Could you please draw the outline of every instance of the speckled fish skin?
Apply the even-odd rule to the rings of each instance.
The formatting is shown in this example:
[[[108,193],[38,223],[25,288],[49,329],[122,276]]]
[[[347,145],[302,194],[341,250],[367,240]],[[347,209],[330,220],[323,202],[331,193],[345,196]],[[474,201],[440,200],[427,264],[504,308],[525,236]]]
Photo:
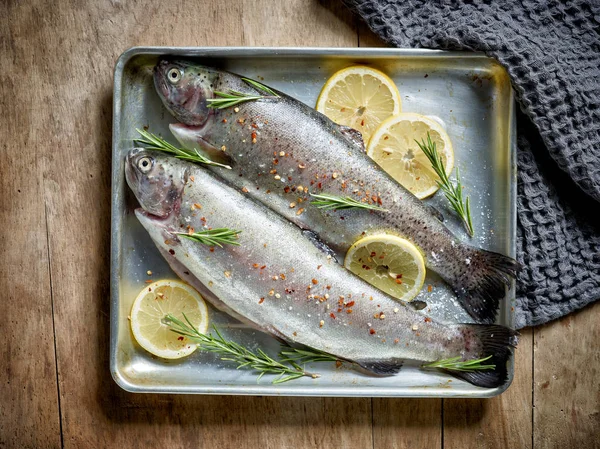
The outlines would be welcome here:
[[[505,327],[494,325],[444,325],[396,301],[341,267],[304,236],[300,228],[216,178],[206,170],[195,165],[153,152],[138,149],[130,151],[126,163],[126,180],[143,207],[135,211],[139,220],[176,273],[204,293],[215,305],[257,327],[289,342],[306,345],[358,363],[366,369],[382,374],[396,373],[404,359],[431,361],[457,356],[468,359],[491,355],[498,359],[498,371],[488,371],[483,377],[465,378],[470,382],[487,387],[501,385],[506,377],[506,362],[513,333]],[[239,246],[210,247],[180,236],[178,232],[198,231],[209,227],[239,229]]]
[[[338,260],[342,261],[349,247],[362,236],[383,231],[395,233],[411,241],[422,251],[428,268],[435,271],[452,286],[461,304],[474,319],[485,323],[494,322],[500,299],[505,296],[505,285],[509,285],[518,267],[517,262],[507,256],[482,250],[461,242],[432,213],[431,209],[395,181],[366,155],[359,132],[336,124],[310,107],[278,91],[279,98],[265,98],[222,109],[207,108],[206,98],[214,98],[214,91],[227,92],[231,90],[257,95],[265,95],[234,74],[185,62],[163,60],[156,66],[154,76],[156,89],[167,108],[182,123],[171,125],[172,132],[183,146],[199,148],[215,159],[224,160],[233,167],[231,171],[216,167],[210,169],[239,189],[247,190],[247,194],[301,227],[312,231],[339,255]],[[309,193],[328,193],[380,204],[390,212],[358,210],[324,211],[309,204]],[[180,74],[176,83],[169,81],[169,73]]]

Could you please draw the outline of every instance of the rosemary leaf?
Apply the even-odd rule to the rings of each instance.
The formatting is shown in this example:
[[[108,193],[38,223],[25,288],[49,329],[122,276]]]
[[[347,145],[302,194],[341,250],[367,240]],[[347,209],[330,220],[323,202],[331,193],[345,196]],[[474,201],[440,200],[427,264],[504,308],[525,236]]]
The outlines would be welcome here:
[[[443,369],[451,371],[460,371],[471,372],[481,370],[494,370],[497,365],[489,364],[481,364],[489,359],[493,356],[489,356],[484,358],[462,361],[460,356],[436,361],[421,365],[422,368],[430,368]]]
[[[292,365],[274,359],[260,349],[254,352],[232,341],[225,340],[217,328],[213,326],[214,335],[201,333],[194,327],[185,314],[183,314],[185,322],[169,314],[163,319],[164,323],[170,327],[171,331],[186,336],[197,343],[201,350],[218,354],[222,360],[236,363],[238,369],[250,369],[259,373],[258,381],[266,374],[278,375],[271,383],[277,384],[305,377],[318,378],[318,374],[305,371],[297,365]]]
[[[310,202],[320,209],[329,210],[333,209],[338,210],[352,209],[356,208],[388,212],[388,210],[380,206],[361,202],[350,197],[342,197],[329,194],[310,194],[313,197],[318,199]]]
[[[216,166],[228,169],[232,169],[230,166],[213,161],[200,153],[195,149],[192,150],[188,149],[178,148],[156,135],[144,130],[136,128],[136,131],[143,137],[139,139],[134,139],[135,143],[143,145],[147,149],[165,152],[172,155],[177,158],[188,161],[201,164]]]
[[[429,160],[433,169],[440,179],[437,181],[438,185],[443,192],[452,207],[461,219],[466,230],[471,237],[474,235],[474,231],[472,221],[469,198],[463,201],[463,187],[460,180],[460,176],[458,168],[456,170],[456,183],[454,184],[450,181],[446,172],[441,158],[437,150],[436,145],[431,139],[430,133],[427,133],[427,142],[423,139],[421,142],[414,140],[420,148],[425,154]]]
[[[177,233],[179,236],[190,239],[209,246],[215,246],[222,247],[223,244],[228,244],[236,246],[241,245],[237,241],[237,235],[241,233],[241,231],[228,229],[229,228],[218,228],[216,229],[207,230],[191,233]]]
[[[268,95],[258,95],[245,93],[234,90],[229,90],[228,92],[214,91],[216,98],[211,98],[206,100],[209,108],[223,109],[238,105],[245,102],[263,99],[264,98],[279,98],[278,94],[268,87],[254,80],[246,78],[242,78],[242,80],[254,88],[267,94]]]

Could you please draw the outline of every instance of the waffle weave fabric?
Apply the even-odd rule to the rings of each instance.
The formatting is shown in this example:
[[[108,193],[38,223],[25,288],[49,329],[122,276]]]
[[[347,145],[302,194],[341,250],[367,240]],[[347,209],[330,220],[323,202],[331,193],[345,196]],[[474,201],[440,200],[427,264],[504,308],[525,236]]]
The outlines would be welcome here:
[[[508,70],[520,107],[517,117],[518,139],[518,229],[517,256],[523,267],[517,281],[516,328],[539,325],[567,314],[600,298],[600,0],[586,1],[506,1],[344,0],[384,42],[400,47],[482,51],[496,59]]]

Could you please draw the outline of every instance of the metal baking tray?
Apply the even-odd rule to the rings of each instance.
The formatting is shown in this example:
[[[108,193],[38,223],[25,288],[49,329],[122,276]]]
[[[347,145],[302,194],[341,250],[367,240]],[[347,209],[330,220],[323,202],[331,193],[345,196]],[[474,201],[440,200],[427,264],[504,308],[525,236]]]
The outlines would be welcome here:
[[[128,49],[117,61],[114,77],[114,114],[113,125],[110,368],[114,380],[127,391],[140,392],[265,395],[387,397],[491,397],[504,391],[513,379],[513,358],[509,367],[510,378],[506,385],[492,389],[479,388],[439,372],[424,372],[415,365],[405,366],[397,376],[373,377],[346,367],[338,368],[332,363],[317,363],[309,369],[322,375],[317,379],[304,378],[273,386],[266,375],[259,383],[255,373],[240,370],[210,354],[198,352],[177,362],[161,360],[144,351],[132,337],[128,317],[133,300],[148,278],[147,269],[153,272],[153,279],[176,278],[132,212],[138,204],[126,184],[124,173],[124,156],[131,147],[136,127],[148,126],[152,132],[170,136],[168,125],[176,120],[164,109],[153,87],[152,68],[161,55],[174,55],[199,61],[257,79],[313,106],[326,79],[337,70],[353,64],[366,64],[384,71],[396,82],[402,96],[403,110],[437,116],[443,121],[454,145],[457,165],[471,201],[476,234],[471,243],[515,257],[516,207],[515,195],[516,183],[514,99],[508,74],[503,67],[483,54],[410,49],[334,48],[137,48]],[[469,317],[458,305],[449,289],[432,273],[425,282],[434,288],[421,294],[431,309],[431,315],[444,320],[469,323]],[[276,354],[280,344],[272,337],[249,328],[211,307],[210,318],[226,336],[251,347],[259,346]],[[514,284],[502,303],[498,323],[513,327]],[[440,193],[427,202],[446,212],[448,226],[459,236],[466,237],[457,220],[453,220]]]

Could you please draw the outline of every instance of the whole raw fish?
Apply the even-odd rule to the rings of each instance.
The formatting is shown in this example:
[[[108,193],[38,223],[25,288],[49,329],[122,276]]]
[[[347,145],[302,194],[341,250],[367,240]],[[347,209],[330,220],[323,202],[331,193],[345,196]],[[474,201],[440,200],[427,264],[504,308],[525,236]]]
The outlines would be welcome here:
[[[461,304],[472,317],[481,322],[494,322],[500,299],[505,296],[505,285],[509,285],[518,268],[517,262],[504,255],[479,249],[462,242],[448,230],[430,208],[399,184],[366,155],[360,132],[336,124],[310,107],[280,92],[261,88],[235,74],[182,61],[161,60],[155,68],[154,75],[155,86],[165,106],[182,123],[170,126],[177,140],[187,147],[198,147],[214,159],[226,158],[234,170],[211,167],[219,176],[302,228],[311,230],[342,259],[349,247],[362,236],[382,231],[393,232],[413,242],[423,253],[427,267],[435,271],[451,285]],[[311,194],[326,193],[378,204],[389,211],[347,210],[322,210],[310,204]],[[259,98],[221,109],[210,107],[207,101],[218,96],[215,92],[235,92]]]
[[[495,387],[506,382],[507,364],[514,333],[500,325],[465,324],[445,325],[435,321],[388,296],[343,268],[304,235],[302,230],[279,215],[219,180],[204,168],[154,152],[136,149],[130,152],[126,161],[126,178],[143,209],[136,209],[136,215],[175,272],[200,291],[218,307],[243,320],[292,344],[302,344],[354,362],[374,373],[389,374],[397,372],[405,359],[429,361],[458,357],[468,360],[491,355],[496,370],[452,373],[478,386]],[[210,247],[182,236],[209,228],[228,228],[240,232],[237,246]]]

